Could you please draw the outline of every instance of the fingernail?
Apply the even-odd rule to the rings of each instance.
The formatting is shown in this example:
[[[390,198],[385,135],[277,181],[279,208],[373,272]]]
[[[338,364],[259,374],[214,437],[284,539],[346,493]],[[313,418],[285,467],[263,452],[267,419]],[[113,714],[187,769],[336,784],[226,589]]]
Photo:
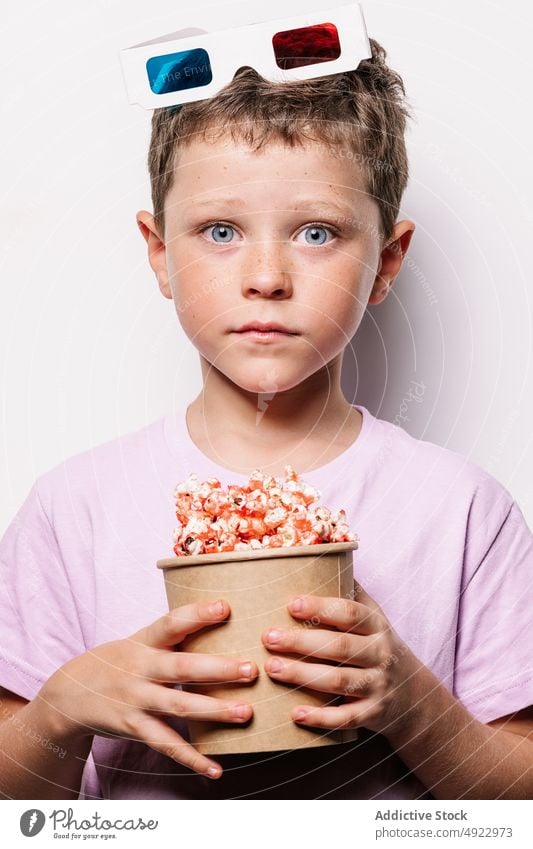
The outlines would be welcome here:
[[[224,606],[223,602],[219,600],[209,606],[209,610],[212,616],[219,616],[223,614],[224,610]]]
[[[213,766],[209,767],[206,774],[210,777],[213,778],[217,778],[221,775],[221,771],[220,767],[216,767]]]
[[[302,599],[298,597],[297,597],[290,602],[290,609],[295,612],[301,612],[303,606]]]
[[[239,668],[239,672],[240,676],[248,678],[252,676],[253,669],[252,664],[248,662],[240,665]]]
[[[269,671],[276,673],[281,671],[283,668],[283,664],[281,660],[277,658],[274,658],[270,660],[268,665]]]
[[[281,639],[282,633],[280,630],[274,629],[270,629],[267,635],[267,641],[271,643],[275,643],[279,641]]]
[[[307,715],[307,711],[303,709],[298,709],[295,714],[295,719],[299,721],[305,719]]]
[[[241,704],[233,707],[232,710],[234,716],[242,719],[247,718],[249,713],[249,707],[245,704]]]

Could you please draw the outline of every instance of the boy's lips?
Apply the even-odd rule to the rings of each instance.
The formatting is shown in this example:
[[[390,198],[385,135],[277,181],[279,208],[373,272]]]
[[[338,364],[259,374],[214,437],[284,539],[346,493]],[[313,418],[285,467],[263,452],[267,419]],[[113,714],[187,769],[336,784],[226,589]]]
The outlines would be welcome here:
[[[277,341],[283,341],[295,336],[300,335],[295,331],[290,329],[278,323],[272,322],[268,323],[256,322],[250,322],[234,332],[240,336],[250,341],[257,342],[269,343]]]
[[[255,321],[245,324],[234,332],[245,334],[253,333],[261,335],[271,334],[272,336],[277,335],[299,335],[297,331],[291,329],[277,322],[263,322]]]

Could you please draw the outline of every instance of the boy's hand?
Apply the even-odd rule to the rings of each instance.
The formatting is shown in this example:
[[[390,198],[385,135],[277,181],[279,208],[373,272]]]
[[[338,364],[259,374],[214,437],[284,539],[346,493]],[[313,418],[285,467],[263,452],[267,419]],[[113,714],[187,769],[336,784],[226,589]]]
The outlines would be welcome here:
[[[229,603],[222,601],[183,605],[164,615],[128,638],[102,644],[64,664],[48,680],[38,694],[55,715],[58,735],[73,739],[93,734],[131,739],[145,743],[154,749],[199,773],[218,778],[222,771],[220,765],[201,754],[164,720],[165,715],[203,720],[242,723],[250,719],[253,709],[249,703],[230,701],[174,689],[171,684],[187,682],[237,682],[248,683],[258,676],[257,664],[248,661],[198,653],[173,651],[174,647],[188,635],[226,619],[229,613]],[[243,664],[249,664],[248,674],[240,668]]]
[[[349,728],[361,726],[386,735],[392,732],[412,706],[412,684],[419,662],[395,632],[379,606],[356,582],[355,595],[358,601],[309,595],[290,600],[288,607],[290,614],[302,623],[290,629],[276,632],[279,636],[272,640],[272,630],[263,632],[262,639],[265,647],[276,654],[265,662],[265,669],[272,679],[332,695],[331,706],[317,707],[303,704],[292,710],[291,715],[296,722],[327,729]],[[305,656],[301,661],[282,656],[283,652]],[[300,610],[294,602],[300,601]]]

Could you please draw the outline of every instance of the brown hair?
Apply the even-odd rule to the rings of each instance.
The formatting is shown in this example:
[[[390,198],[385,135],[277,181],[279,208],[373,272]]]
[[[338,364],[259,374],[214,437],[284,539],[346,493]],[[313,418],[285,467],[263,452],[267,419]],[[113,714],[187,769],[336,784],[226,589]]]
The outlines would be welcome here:
[[[160,234],[164,234],[164,202],[173,183],[178,151],[197,135],[204,140],[230,133],[233,140],[241,140],[257,150],[271,139],[281,140],[291,147],[309,140],[323,142],[335,154],[359,163],[366,178],[366,189],[379,204],[384,241],[389,238],[398,214],[402,196],[408,180],[408,162],[404,138],[406,122],[411,113],[405,102],[405,90],[401,76],[386,65],[386,50],[371,38],[372,58],[362,61],[356,70],[303,81],[270,82],[249,67],[240,68],[231,82],[212,98],[179,106],[156,109],[153,114],[148,160],[155,222]]]

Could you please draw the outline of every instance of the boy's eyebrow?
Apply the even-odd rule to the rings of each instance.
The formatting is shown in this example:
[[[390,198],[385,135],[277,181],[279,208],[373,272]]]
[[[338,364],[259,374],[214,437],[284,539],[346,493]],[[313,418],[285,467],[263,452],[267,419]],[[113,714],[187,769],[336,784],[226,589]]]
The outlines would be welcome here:
[[[319,207],[325,209],[330,208],[343,216],[347,217],[353,214],[353,208],[347,204],[339,203],[333,200],[324,198],[313,197],[293,200],[294,206],[291,210],[296,212],[308,209],[315,209]],[[235,207],[246,205],[244,199],[234,196],[229,196],[225,197],[218,197],[200,201],[193,201],[193,207],[203,207],[218,204],[222,204]]]

